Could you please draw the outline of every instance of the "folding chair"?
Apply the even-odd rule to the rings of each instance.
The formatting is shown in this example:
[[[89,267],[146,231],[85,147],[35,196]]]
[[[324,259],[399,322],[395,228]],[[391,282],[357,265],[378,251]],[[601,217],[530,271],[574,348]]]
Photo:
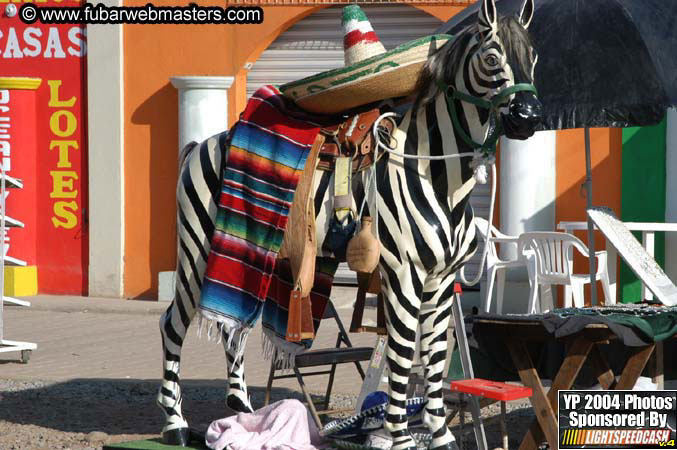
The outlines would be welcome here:
[[[296,377],[306,400],[309,409],[319,429],[322,425],[319,415],[343,410],[329,410],[329,403],[337,364],[343,364],[354,363],[363,381],[366,375],[359,362],[370,360],[373,351],[372,347],[353,347],[343,324],[331,300],[329,300],[322,319],[328,319],[332,318],[336,321],[339,331],[334,348],[311,350],[298,354],[295,359],[295,365],[293,369],[293,374],[285,374],[277,375],[276,372],[282,370],[279,364],[272,362],[265,395],[264,406],[269,404],[273,380]],[[318,411],[305,384],[303,376],[328,375],[329,379],[322,410]],[[307,372],[301,372],[301,369],[312,368],[331,365],[329,370]],[[345,347],[340,346],[345,343]]]

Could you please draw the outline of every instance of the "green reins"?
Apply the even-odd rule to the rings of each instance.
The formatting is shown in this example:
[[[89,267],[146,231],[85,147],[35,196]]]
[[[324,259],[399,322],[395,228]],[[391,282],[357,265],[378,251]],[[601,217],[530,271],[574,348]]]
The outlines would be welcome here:
[[[473,149],[480,149],[486,154],[491,153],[495,153],[496,148],[496,144],[503,130],[500,120],[498,120],[498,107],[508,97],[518,92],[531,92],[538,96],[536,87],[530,83],[519,83],[504,89],[494,96],[490,101],[458,91],[453,85],[446,85],[438,81],[438,86],[445,94],[448,110],[450,114],[455,131],[462,139],[465,143]],[[463,128],[460,123],[454,103],[454,100],[458,100],[472,104],[484,109],[490,110],[490,114],[494,115],[496,125],[486,139],[484,143],[476,143],[471,137]]]

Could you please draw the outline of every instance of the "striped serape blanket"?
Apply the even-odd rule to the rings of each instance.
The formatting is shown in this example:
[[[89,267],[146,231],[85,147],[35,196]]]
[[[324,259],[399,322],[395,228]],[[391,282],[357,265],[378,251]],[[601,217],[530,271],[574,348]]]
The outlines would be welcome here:
[[[280,350],[278,358],[285,356],[289,358],[310,344],[296,345],[285,341],[287,309],[289,300],[289,291],[280,287],[279,279],[284,280],[285,270],[281,268],[282,277],[275,276],[276,258],[281,246],[295,189],[303,171],[306,159],[320,127],[271,86],[263,86],[252,96],[239,120],[231,129],[214,231],[199,303],[200,321],[199,330],[207,321],[207,336],[220,338],[222,329],[227,332],[229,339],[228,345],[242,351],[244,340],[264,310],[264,328],[268,349]],[[331,279],[328,287],[317,285],[315,298],[328,297],[331,287]],[[319,306],[312,310],[319,320],[323,312]],[[277,284],[273,294],[269,292],[270,284]],[[281,299],[277,294],[287,296]],[[215,326],[219,333],[213,333]],[[266,303],[267,297],[273,301]]]
[[[311,347],[313,340],[304,340],[299,343],[286,341],[285,336],[287,327],[288,311],[290,295],[293,288],[293,278],[290,263],[286,260],[279,260],[276,266],[269,291],[267,300],[263,306],[262,322],[264,337],[263,341],[264,349],[264,356],[267,360],[273,356],[283,369],[292,368],[296,354],[303,350]],[[316,262],[314,282],[310,295],[311,299],[313,322],[315,333],[318,329],[331,293],[333,278],[338,266],[338,261],[333,258],[317,258]]]

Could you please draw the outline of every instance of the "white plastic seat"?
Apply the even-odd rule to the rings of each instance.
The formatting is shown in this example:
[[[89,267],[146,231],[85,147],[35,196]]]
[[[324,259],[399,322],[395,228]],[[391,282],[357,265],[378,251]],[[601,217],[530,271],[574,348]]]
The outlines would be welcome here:
[[[531,289],[529,301],[528,313],[544,312],[554,307],[551,285],[564,285],[564,307],[572,307],[572,297],[574,306],[584,307],[584,285],[590,283],[590,274],[573,274],[573,248],[587,258],[589,257],[589,250],[581,240],[571,234],[558,232],[526,232],[519,236],[518,250],[521,254],[532,249],[535,256],[535,263],[528,266]],[[606,305],[612,304],[607,267],[607,256],[606,251],[599,251],[595,253],[597,260],[597,270],[594,279],[602,282]],[[537,301],[539,286],[543,292],[540,306]]]
[[[512,244],[518,246],[518,237],[505,235],[492,225],[489,238],[487,235],[487,220],[476,216],[474,220],[477,228],[485,243],[489,247],[487,252],[486,263],[487,285],[486,294],[483,298],[481,307],[484,312],[490,312],[494,286],[496,285],[497,292],[496,299],[496,314],[502,314],[506,269],[513,267],[525,266],[525,261],[521,256],[514,260],[506,260],[500,259],[497,252],[496,243],[505,244]]]

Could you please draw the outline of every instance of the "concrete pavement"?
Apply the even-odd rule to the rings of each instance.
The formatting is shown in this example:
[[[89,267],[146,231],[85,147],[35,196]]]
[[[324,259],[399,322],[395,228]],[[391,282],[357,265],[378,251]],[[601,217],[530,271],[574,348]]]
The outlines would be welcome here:
[[[159,380],[162,372],[161,345],[158,321],[168,302],[57,296],[36,296],[28,299],[32,304],[31,308],[4,304],[4,339],[34,342],[39,344],[27,364],[20,363],[20,352],[0,353],[0,378],[13,379],[35,379],[61,381],[73,379],[104,379]],[[196,336],[196,328],[191,326],[183,348],[181,375],[184,380],[224,380],[226,372],[223,346]],[[258,325],[251,335],[245,353],[246,375],[249,385],[262,387],[266,384],[270,363],[262,358],[261,329]],[[338,367],[334,393],[358,395],[361,383],[353,365]],[[332,297],[345,326],[349,326],[356,288],[335,286]],[[334,346],[338,329],[332,321],[324,320],[313,348],[325,348]],[[372,334],[351,334],[350,338],[356,346],[373,345],[376,337]],[[326,376],[308,377],[306,381],[312,391],[323,392],[326,386]],[[275,386],[299,390],[295,379],[276,380]],[[367,317],[375,316],[375,311],[366,311]]]

